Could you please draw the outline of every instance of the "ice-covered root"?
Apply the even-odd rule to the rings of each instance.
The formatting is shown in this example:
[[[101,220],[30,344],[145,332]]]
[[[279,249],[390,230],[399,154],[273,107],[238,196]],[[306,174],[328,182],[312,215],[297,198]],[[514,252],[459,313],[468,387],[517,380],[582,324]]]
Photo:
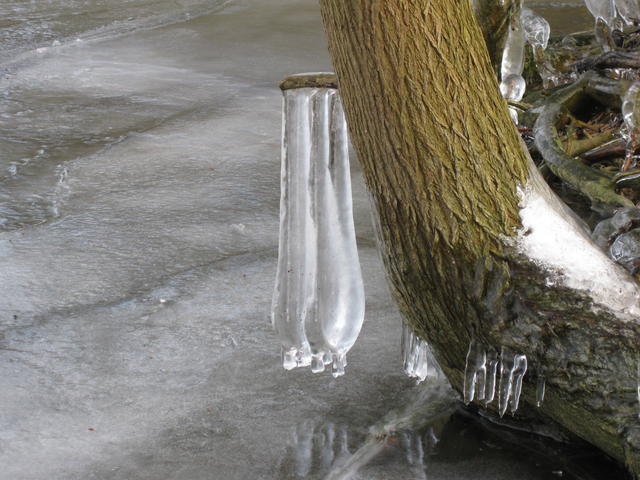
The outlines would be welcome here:
[[[346,121],[333,74],[304,74],[286,78],[281,85],[284,91],[279,256],[272,308],[272,322],[282,345],[284,369],[311,366],[312,372],[321,372],[331,363],[334,377],[343,375],[346,364],[346,354],[356,341],[364,319],[364,290],[358,255],[353,218]]]
[[[527,359],[525,355],[517,354],[503,347],[499,359],[494,349],[486,346],[476,340],[471,341],[466,359],[464,379],[464,401],[468,404],[475,400],[483,401],[486,406],[496,398],[496,378],[499,371],[499,382],[497,386],[498,406],[499,413],[502,417],[510,406],[512,414],[518,410],[523,380],[527,370]]]
[[[414,334],[411,328],[405,323],[403,323],[401,350],[403,361],[403,366],[405,374],[411,378],[415,378],[418,384],[423,381],[429,376],[437,376],[438,367],[431,353],[427,342]]]

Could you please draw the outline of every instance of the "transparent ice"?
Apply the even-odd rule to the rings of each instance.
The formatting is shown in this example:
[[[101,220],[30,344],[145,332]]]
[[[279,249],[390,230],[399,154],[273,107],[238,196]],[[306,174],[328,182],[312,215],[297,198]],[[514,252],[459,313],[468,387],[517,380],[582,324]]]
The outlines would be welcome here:
[[[524,95],[526,88],[526,84],[525,80],[522,75],[516,74],[510,74],[501,82],[500,86],[500,90],[503,97],[508,100],[516,101],[520,101]]]
[[[504,97],[508,100],[519,101],[524,94],[526,83],[523,87],[524,80],[521,76],[524,68],[526,38],[520,15],[512,15],[509,27],[509,31],[503,53],[501,67],[501,78],[500,89]],[[515,124],[518,124],[518,114],[514,107],[510,107],[510,114]],[[521,82],[518,77],[522,78]]]
[[[464,379],[464,402],[468,404],[475,400],[480,401],[484,400],[486,406],[495,399],[497,385],[498,407],[500,415],[504,415],[510,405],[512,414],[517,411],[522,388],[522,383],[527,370],[527,359],[525,355],[514,353],[508,349],[502,348],[499,360],[496,351],[476,340],[471,341],[466,359]],[[499,381],[496,386],[496,377],[499,372]]]
[[[615,4],[617,11],[627,24],[637,24],[640,20],[640,0],[615,0]]]
[[[510,75],[521,75],[524,67],[524,49],[526,41],[525,31],[522,25],[522,21],[520,16],[514,15],[511,19],[508,36],[503,52],[501,67],[501,77],[503,81]]]
[[[612,258],[633,273],[635,273],[640,265],[640,229],[637,228],[618,236],[612,244],[609,251]]]
[[[630,230],[635,227],[640,227],[640,209],[633,207],[626,207],[620,209],[611,217],[601,221],[595,227],[591,236],[594,242],[603,249],[608,250],[610,246],[617,236]]]
[[[611,35],[611,31],[614,27],[616,16],[616,7],[613,0],[585,0],[585,5],[595,19],[595,36],[605,51],[609,50],[613,47],[613,43]]]
[[[515,413],[519,405],[523,379],[527,369],[527,361],[526,356],[513,353],[510,349],[503,348],[501,353],[500,378],[498,396],[498,409],[501,416],[505,414],[508,408],[511,407],[511,412]]]
[[[534,52],[539,49],[544,50],[547,48],[550,35],[550,26],[547,20],[542,17],[529,8],[523,7],[521,13],[521,20],[523,29],[524,29],[526,41],[533,47]]]
[[[479,401],[485,399],[487,372],[487,368],[486,364],[487,358],[486,352],[483,345],[473,340],[470,345],[466,360],[466,364],[464,382],[464,402],[467,404],[471,403],[476,397]]]
[[[403,363],[405,374],[411,378],[415,378],[418,383],[424,381],[430,374],[434,374],[435,364],[430,352],[429,347],[427,342],[416,335],[406,323],[403,324],[401,350],[403,358]]]
[[[364,290],[357,250],[353,220],[346,123],[339,96],[335,89],[322,89],[301,88],[286,91],[284,95],[283,144],[282,151],[280,243],[278,265],[271,320],[282,344],[283,365],[285,369],[308,366],[315,372],[324,371],[326,365],[332,364],[332,372],[335,377],[344,374],[346,355],[358,336],[364,319]]]

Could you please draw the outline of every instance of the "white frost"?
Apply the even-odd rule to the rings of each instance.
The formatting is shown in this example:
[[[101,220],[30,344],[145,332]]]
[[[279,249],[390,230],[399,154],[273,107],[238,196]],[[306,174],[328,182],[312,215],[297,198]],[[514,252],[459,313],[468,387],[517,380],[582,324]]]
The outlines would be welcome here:
[[[521,204],[520,214],[523,228],[519,231],[516,243],[517,250],[550,272],[550,283],[556,283],[588,293],[596,304],[612,311],[622,318],[629,320],[640,313],[640,287],[622,267],[610,260],[603,251],[594,244],[587,233],[573,213],[559,200],[540,176],[536,169],[532,168],[527,184],[518,188]]]

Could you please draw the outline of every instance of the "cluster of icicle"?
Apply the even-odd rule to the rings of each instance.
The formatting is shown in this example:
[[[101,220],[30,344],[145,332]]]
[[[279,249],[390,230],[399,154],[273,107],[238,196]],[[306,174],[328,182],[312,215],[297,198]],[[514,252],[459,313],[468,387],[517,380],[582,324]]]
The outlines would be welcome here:
[[[312,372],[322,372],[327,365],[332,365],[332,374],[337,377],[345,373],[346,356],[359,334],[364,318],[364,291],[353,222],[347,130],[343,109],[336,88],[298,88],[284,91],[279,253],[276,282],[272,307],[272,321],[281,343],[284,369],[311,366]]]
[[[403,360],[403,366],[405,374],[419,383],[423,381],[429,376],[436,376],[437,368],[431,353],[427,342],[416,335],[408,325],[403,322],[401,349]]]
[[[595,35],[598,41],[605,50],[609,50],[613,47],[613,43],[611,35],[612,30],[622,28],[623,24],[632,25],[640,23],[640,0],[585,0],[585,4],[587,8],[594,17],[595,21]]]
[[[513,15],[509,27],[509,32],[502,56],[500,91],[505,99],[516,102],[522,100],[526,89],[526,82],[522,75],[524,69],[525,55],[525,47],[527,43],[531,45],[538,68],[544,80],[546,70],[543,53],[547,47],[550,34],[550,27],[547,21],[528,8],[521,7],[519,15]],[[518,114],[516,108],[510,107],[510,112],[514,123],[518,124]]]
[[[509,408],[512,414],[516,412],[518,408],[522,389],[523,380],[528,368],[526,355],[516,353],[506,348],[502,348],[499,355],[493,348],[488,348],[480,342],[473,340],[470,345],[466,360],[464,382],[464,401],[468,404],[475,400],[487,405],[493,402],[497,397],[499,414],[503,416]],[[544,400],[545,382],[543,377],[539,377],[536,402],[539,407]]]

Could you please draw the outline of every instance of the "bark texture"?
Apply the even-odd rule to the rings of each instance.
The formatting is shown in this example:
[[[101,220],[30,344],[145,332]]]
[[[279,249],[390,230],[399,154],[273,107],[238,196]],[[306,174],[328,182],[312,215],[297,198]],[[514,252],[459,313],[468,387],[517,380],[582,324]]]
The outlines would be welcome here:
[[[592,313],[592,300],[578,291],[545,285],[546,273],[528,260],[512,251],[507,240],[520,226],[517,187],[528,179],[530,161],[500,95],[481,30],[474,19],[469,2],[444,0],[319,0],[351,135],[378,213],[383,251],[393,295],[413,328],[430,342],[441,365],[455,387],[462,390],[466,354],[472,338],[498,351],[504,346],[527,355],[531,366],[522,395],[528,405],[534,405],[536,374],[547,378],[547,398],[537,414],[549,418],[625,463],[637,475],[640,471],[636,389],[640,328],[637,322],[624,322],[608,312]],[[519,414],[526,415],[536,409],[524,406]]]

